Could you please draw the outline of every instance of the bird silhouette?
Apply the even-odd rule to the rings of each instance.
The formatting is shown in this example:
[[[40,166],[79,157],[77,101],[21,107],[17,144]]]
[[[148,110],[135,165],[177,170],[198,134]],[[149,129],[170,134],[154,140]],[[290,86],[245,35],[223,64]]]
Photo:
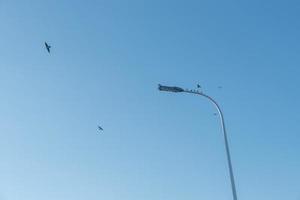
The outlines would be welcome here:
[[[51,46],[47,44],[49,43],[45,42],[45,46],[49,54],[50,52],[50,50]]]
[[[98,130],[103,131],[103,128],[100,126],[98,126]]]

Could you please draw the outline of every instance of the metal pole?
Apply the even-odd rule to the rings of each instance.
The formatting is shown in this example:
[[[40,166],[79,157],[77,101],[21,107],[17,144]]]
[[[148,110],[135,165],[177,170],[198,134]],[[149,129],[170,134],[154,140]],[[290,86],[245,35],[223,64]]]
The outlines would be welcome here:
[[[237,200],[237,194],[235,185],[235,181],[233,171],[230,152],[228,141],[225,124],[224,117],[219,105],[217,103],[214,99],[207,95],[201,92],[188,90],[184,90],[184,92],[189,93],[197,94],[207,98],[208,99],[214,104],[218,111],[221,121],[222,128],[225,144],[227,159],[229,170],[230,177],[231,183],[232,192],[233,196],[233,200]]]

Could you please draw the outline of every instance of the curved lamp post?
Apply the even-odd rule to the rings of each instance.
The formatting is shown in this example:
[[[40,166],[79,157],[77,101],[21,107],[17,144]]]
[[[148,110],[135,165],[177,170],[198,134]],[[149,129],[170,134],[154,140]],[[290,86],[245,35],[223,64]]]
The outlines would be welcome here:
[[[237,195],[236,190],[234,177],[232,165],[231,161],[231,157],[229,147],[227,135],[225,126],[224,117],[219,105],[217,103],[214,99],[207,95],[201,92],[195,90],[191,90],[183,89],[179,87],[175,87],[165,86],[159,84],[157,88],[161,91],[172,92],[178,93],[179,92],[183,92],[187,93],[196,94],[202,96],[206,98],[211,102],[212,102],[217,109],[221,120],[221,124],[224,138],[226,152],[228,165],[229,169],[230,178],[232,191],[233,196],[233,200],[237,200]]]

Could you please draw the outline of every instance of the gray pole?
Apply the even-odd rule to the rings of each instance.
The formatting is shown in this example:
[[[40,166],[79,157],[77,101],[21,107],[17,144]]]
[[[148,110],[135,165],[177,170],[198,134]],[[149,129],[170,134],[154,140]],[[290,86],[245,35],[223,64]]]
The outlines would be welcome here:
[[[225,124],[224,117],[219,105],[217,103],[214,99],[207,95],[197,91],[192,91],[186,90],[183,92],[197,94],[207,98],[208,99],[214,104],[217,109],[221,120],[221,124],[224,138],[225,145],[227,158],[231,183],[232,192],[233,196],[233,200],[237,200],[237,194],[235,185],[235,181],[233,171],[232,165],[231,158],[228,141]]]
[[[185,90],[179,87],[175,87],[163,86],[159,84],[159,85],[158,89],[161,91],[173,92],[177,93],[180,92],[184,92],[188,93],[195,94],[202,96],[210,100],[218,110],[219,116],[221,120],[221,124],[224,138],[226,153],[229,170],[231,185],[233,197],[233,200],[238,200],[237,195],[235,184],[235,182],[232,165],[231,161],[231,157],[229,147],[227,135],[225,125],[224,117],[220,107],[216,101],[214,99],[207,95],[201,92],[193,90]]]

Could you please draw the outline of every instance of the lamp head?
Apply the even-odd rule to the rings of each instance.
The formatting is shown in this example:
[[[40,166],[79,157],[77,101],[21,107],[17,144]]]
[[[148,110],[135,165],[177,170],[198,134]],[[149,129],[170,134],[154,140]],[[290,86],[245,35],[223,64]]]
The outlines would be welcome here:
[[[158,87],[158,88],[160,91],[173,92],[177,92],[175,93],[180,92],[184,92],[184,89],[180,88],[181,87],[169,86],[164,86],[159,84]]]

